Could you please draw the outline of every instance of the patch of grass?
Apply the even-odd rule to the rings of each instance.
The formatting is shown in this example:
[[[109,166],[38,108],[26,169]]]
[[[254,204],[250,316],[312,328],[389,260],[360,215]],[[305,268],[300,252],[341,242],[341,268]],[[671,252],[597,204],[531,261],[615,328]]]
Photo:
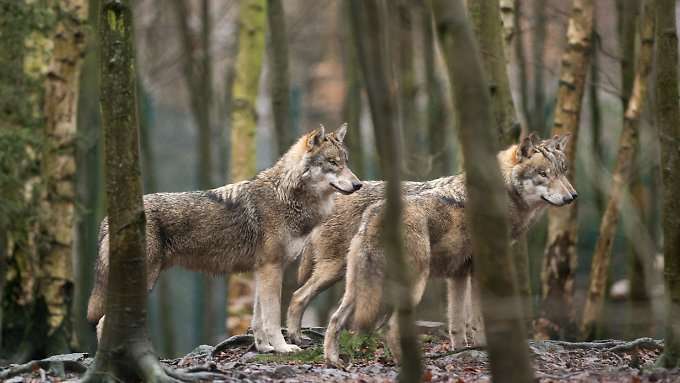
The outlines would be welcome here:
[[[349,356],[350,360],[360,359],[367,360],[376,360],[380,358],[389,356],[389,352],[383,343],[380,335],[376,333],[366,334],[353,334],[345,330],[340,333],[340,353]]]
[[[317,346],[313,346],[296,353],[282,354],[259,354],[254,357],[254,360],[258,362],[283,363],[295,362],[306,363],[319,363],[324,361],[323,352],[323,347],[319,345]]]

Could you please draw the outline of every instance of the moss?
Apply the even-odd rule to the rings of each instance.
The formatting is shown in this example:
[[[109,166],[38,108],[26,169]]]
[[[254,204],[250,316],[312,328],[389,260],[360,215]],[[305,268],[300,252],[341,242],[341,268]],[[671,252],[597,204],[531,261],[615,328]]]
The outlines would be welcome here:
[[[287,354],[259,354],[253,359],[258,362],[275,363],[303,362],[301,363],[320,363],[324,361],[323,352],[323,347],[319,345],[305,349],[300,352]]]

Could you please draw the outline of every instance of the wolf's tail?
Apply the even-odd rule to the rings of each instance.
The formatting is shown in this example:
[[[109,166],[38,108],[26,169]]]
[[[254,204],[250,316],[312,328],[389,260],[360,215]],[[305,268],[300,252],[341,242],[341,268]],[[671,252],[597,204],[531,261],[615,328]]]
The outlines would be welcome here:
[[[314,267],[315,263],[314,258],[314,247],[309,238],[305,243],[301,251],[297,278],[298,286],[302,285],[311,277]]]
[[[384,276],[384,258],[380,246],[372,246],[364,240],[364,235],[360,232],[352,240],[348,257],[346,293],[353,295],[354,308],[352,321],[352,328],[364,331],[370,331],[375,328],[376,322],[382,308]]]
[[[88,322],[97,323],[104,314],[105,301],[108,276],[109,261],[108,230],[108,222],[105,217],[100,227],[98,242],[97,256],[95,264],[95,277],[93,289],[88,302],[87,315]]]

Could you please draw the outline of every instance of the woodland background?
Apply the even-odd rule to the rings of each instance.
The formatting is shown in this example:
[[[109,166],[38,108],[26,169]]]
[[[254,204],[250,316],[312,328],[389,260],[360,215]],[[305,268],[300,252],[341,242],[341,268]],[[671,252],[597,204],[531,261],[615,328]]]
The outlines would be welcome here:
[[[381,179],[365,81],[359,72],[350,23],[354,15],[347,2],[339,0],[299,0],[269,1],[270,12],[240,12],[236,2],[211,0],[142,0],[134,2],[142,171],[145,193],[206,189],[247,178],[272,164],[297,136],[322,124],[332,129],[346,121],[350,124],[349,150],[353,171],[363,179]],[[0,51],[0,144],[0,286],[2,290],[2,356],[10,360],[25,360],[71,350],[95,351],[94,328],[85,321],[86,302],[92,283],[98,224],[105,214],[96,33],[98,0],[89,0],[89,15],[74,1],[13,2],[1,1],[0,20],[3,47]],[[573,291],[572,317],[581,319],[603,212],[606,205],[633,76],[640,2],[632,0],[595,0],[591,52],[577,144],[575,186],[579,192],[576,253],[578,262],[559,272],[574,275]],[[662,237],[658,132],[654,122],[654,86],[652,81],[639,120],[639,148],[629,182],[624,185],[620,222],[615,232],[607,276],[605,305],[589,338],[659,337],[663,332]],[[421,181],[458,172],[461,152],[453,133],[457,128],[447,71],[429,9],[420,1],[396,0],[388,37],[394,47],[391,64],[398,80],[398,115],[405,154],[402,178]],[[550,136],[572,2],[553,0],[501,1],[502,32],[511,95],[510,136],[533,131],[544,137]],[[150,299],[149,321],[154,346],[162,357],[183,355],[201,343],[212,344],[248,328],[253,286],[246,274],[214,279],[175,268],[163,274]],[[537,337],[574,338],[569,320],[557,327],[545,324],[554,317],[542,294],[548,287],[543,274],[548,222],[545,217],[528,234],[528,271],[520,280],[528,320]],[[49,85],[67,77],[54,76],[54,61],[71,49],[49,40],[64,18],[79,23],[83,31],[73,37],[83,59],[79,78],[76,132],[62,132],[59,117],[51,117],[49,101],[75,97]],[[432,281],[416,318],[444,322],[444,281]],[[343,290],[338,285],[316,301],[303,323],[322,326]],[[295,286],[292,266],[284,294],[289,296]],[[69,144],[75,150],[72,159],[61,156]],[[242,63],[236,61],[238,51],[249,53]],[[482,56],[491,47],[481,44]],[[255,108],[256,118],[246,111]]]

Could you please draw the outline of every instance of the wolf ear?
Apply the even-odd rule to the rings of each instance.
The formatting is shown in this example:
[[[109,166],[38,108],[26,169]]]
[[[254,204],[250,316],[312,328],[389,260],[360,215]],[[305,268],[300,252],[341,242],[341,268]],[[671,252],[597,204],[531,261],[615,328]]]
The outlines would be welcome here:
[[[306,144],[307,144],[307,150],[311,150],[315,147],[316,147],[320,146],[323,141],[325,137],[325,128],[321,123],[320,127],[315,130],[309,134]]]
[[[557,136],[553,139],[555,143],[554,144],[555,149],[559,150],[560,151],[564,151],[566,148],[568,143],[571,138],[571,136],[568,132],[567,134],[561,136]]]
[[[519,163],[523,159],[527,159],[531,157],[536,151],[534,144],[538,139],[534,132],[523,138],[517,148],[516,153],[516,157]]]
[[[343,142],[347,131],[348,125],[345,121],[335,132],[335,135],[338,140],[338,141]]]

